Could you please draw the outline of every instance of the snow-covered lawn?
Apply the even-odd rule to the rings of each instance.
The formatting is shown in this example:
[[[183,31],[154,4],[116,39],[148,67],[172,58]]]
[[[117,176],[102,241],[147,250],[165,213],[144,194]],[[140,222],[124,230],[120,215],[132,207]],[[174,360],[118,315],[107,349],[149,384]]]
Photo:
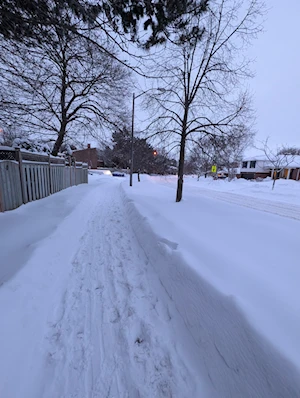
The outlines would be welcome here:
[[[184,181],[189,190],[193,188],[225,193],[233,193],[237,195],[249,196],[257,199],[288,203],[298,205],[300,205],[300,181],[280,179],[276,181],[274,191],[272,188],[273,181],[270,177],[260,181],[241,179],[236,179],[229,182],[225,179],[214,180],[210,177],[206,178],[202,176],[198,182],[197,176],[186,176]],[[163,181],[173,185],[176,179],[174,175],[169,177],[155,177],[161,182]]]
[[[92,174],[89,184],[71,188],[52,196],[0,215],[0,247],[1,261],[0,314],[2,320],[0,346],[0,397],[10,398],[71,397],[85,398],[100,397],[168,397],[189,398],[300,397],[300,391],[300,292],[299,244],[300,214],[300,182],[278,181],[275,190],[271,192],[271,182],[253,183],[248,181],[226,182],[192,178],[185,178],[184,199],[180,204],[174,203],[176,183],[175,177],[142,177],[142,181],[129,188],[128,180]]]
[[[185,189],[188,189],[189,194],[193,194],[197,196],[212,198],[275,214],[294,219],[300,220],[300,182],[291,180],[277,180],[275,190],[271,190],[272,184],[272,179],[266,179],[262,182],[240,179],[229,182],[226,180],[218,180],[216,181],[211,178],[206,179],[202,177],[199,182],[196,177],[187,176],[185,179]],[[176,183],[176,177],[170,176],[168,177],[152,177],[152,180],[160,184],[174,188]]]

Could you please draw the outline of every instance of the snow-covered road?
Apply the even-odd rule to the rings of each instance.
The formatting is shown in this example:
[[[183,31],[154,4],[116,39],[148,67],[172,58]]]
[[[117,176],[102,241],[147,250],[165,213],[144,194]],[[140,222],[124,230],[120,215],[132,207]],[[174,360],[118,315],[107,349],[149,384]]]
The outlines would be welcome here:
[[[294,346],[299,322],[292,319],[298,308],[283,289],[281,298],[276,297],[273,284],[268,285],[268,263],[265,272],[256,274],[265,259],[254,253],[252,260],[243,262],[240,249],[235,249],[236,259],[231,253],[227,238],[219,248],[206,239],[218,222],[220,236],[228,231],[228,219],[234,232],[238,224],[251,229],[252,219],[259,214],[261,233],[272,233],[278,217],[267,214],[263,219],[258,212],[228,204],[216,207],[216,200],[205,197],[200,201],[197,193],[188,191],[186,203],[175,204],[168,188],[147,180],[129,191],[123,180],[94,175],[89,184],[72,188],[0,216],[0,229],[6,279],[0,289],[0,314],[2,319],[0,345],[0,398],[147,398],[162,397],[185,398],[300,398],[299,370],[287,359],[293,346],[298,359],[298,348]],[[285,304],[289,306],[285,324],[278,333],[291,332],[290,345],[274,346],[274,339],[267,339],[268,327],[262,327],[263,336],[250,323],[255,308],[259,319],[272,310],[266,326],[272,326],[282,322]],[[272,270],[288,283],[297,276],[290,261],[287,276],[274,262]],[[37,222],[36,228],[12,228],[19,218]],[[15,250],[14,272],[7,273],[9,259]],[[298,221],[286,220],[285,231]],[[199,235],[198,216],[203,226]],[[261,301],[259,312],[255,300]],[[293,293],[294,284],[288,287]]]

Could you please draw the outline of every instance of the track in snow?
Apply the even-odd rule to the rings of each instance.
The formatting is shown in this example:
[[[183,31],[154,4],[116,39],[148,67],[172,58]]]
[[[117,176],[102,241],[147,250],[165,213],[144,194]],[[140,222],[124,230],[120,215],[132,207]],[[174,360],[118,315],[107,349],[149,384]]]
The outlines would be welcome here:
[[[170,397],[188,397],[197,396],[195,381],[176,349],[176,344],[170,323],[173,304],[161,287],[158,280],[147,267],[148,259],[137,242],[124,211],[118,184],[107,185],[106,195],[96,207],[80,247],[73,261],[73,270],[60,307],[56,309],[56,314],[50,325],[48,347],[49,351],[45,360],[50,382],[44,385],[43,397],[77,398]]]

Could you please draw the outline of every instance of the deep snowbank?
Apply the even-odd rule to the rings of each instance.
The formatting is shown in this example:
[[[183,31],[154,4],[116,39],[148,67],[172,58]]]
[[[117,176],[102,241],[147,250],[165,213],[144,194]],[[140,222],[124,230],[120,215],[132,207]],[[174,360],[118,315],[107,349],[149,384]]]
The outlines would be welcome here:
[[[300,388],[299,375],[293,365],[286,359],[263,337],[256,332],[245,318],[234,296],[230,294],[223,294],[208,282],[210,270],[204,270],[211,265],[204,262],[211,256],[213,261],[220,261],[222,257],[215,257],[213,252],[205,252],[205,245],[200,239],[200,254],[203,248],[203,258],[198,259],[204,272],[205,278],[201,275],[200,270],[191,265],[196,259],[178,245],[178,240],[169,238],[176,235],[173,231],[179,231],[182,224],[182,233],[187,243],[195,231],[190,220],[183,221],[179,214],[173,213],[173,219],[169,216],[172,212],[173,193],[167,187],[159,186],[159,195],[149,193],[155,191],[155,184],[148,180],[146,185],[130,190],[124,187],[124,201],[137,237],[146,254],[153,265],[163,287],[176,306],[179,315],[183,320],[187,330],[178,330],[178,339],[181,343],[185,354],[199,373],[207,376],[207,382],[210,386],[211,392],[209,396],[218,397],[300,397]],[[215,264],[223,273],[221,264]],[[181,342],[183,335],[185,340]]]
[[[141,183],[131,189],[130,194],[150,223],[153,230],[161,236],[177,244],[186,262],[219,291],[226,295],[235,297],[250,323],[300,369],[300,346],[298,342],[300,333],[300,295],[298,283],[300,276],[298,252],[299,221],[244,207],[244,203],[239,201],[239,207],[229,202],[240,195],[231,194],[227,204],[207,194],[213,190],[204,190],[185,185],[184,200],[179,204],[174,203],[176,184],[174,178],[144,177]],[[246,196],[241,196],[248,207],[256,208],[261,199],[251,199]],[[264,206],[268,206],[268,210],[279,211],[275,202],[264,200]],[[291,205],[282,203],[280,214],[284,215],[284,209],[289,210]]]

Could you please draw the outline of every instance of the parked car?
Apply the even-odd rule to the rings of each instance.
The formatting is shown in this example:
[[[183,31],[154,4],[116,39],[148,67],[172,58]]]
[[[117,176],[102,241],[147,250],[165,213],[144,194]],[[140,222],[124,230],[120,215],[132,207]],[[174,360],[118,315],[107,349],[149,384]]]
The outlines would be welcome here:
[[[117,177],[125,177],[125,173],[121,171],[113,171],[112,174],[112,176]]]
[[[227,178],[226,174],[224,172],[221,172],[217,173],[217,178],[219,179],[223,179]]]

